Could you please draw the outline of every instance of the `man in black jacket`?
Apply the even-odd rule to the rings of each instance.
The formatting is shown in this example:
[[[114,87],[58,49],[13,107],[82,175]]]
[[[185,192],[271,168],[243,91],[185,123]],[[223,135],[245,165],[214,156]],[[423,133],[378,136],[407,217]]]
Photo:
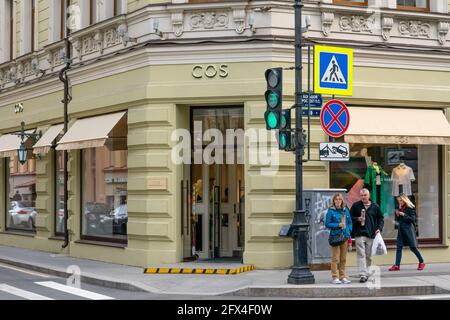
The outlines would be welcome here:
[[[382,231],[384,224],[384,218],[379,206],[370,200],[370,191],[364,187],[360,192],[361,201],[355,202],[350,209],[350,214],[352,218],[353,225],[352,236],[356,241],[357,262],[360,278],[360,282],[366,282],[369,276],[368,269],[371,265],[372,261],[371,256],[372,244],[376,234]]]

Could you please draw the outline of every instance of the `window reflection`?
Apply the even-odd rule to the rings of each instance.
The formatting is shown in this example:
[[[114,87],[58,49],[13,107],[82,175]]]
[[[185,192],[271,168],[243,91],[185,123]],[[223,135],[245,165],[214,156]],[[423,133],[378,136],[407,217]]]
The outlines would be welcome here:
[[[7,208],[8,212],[7,217],[7,224],[8,228],[29,231],[35,231],[36,215],[36,182],[35,159],[28,159],[22,166],[19,162],[17,157],[6,158],[9,165],[7,168],[7,174],[8,180],[7,187],[8,199]]]
[[[82,236],[98,237],[113,240],[127,241],[127,223],[128,219],[127,200],[127,158],[126,141],[125,143],[119,139],[110,139],[105,147],[101,147],[82,150],[83,198]]]
[[[355,202],[360,200],[359,195],[361,188],[366,187],[370,190],[372,200],[379,204],[385,218],[384,220],[383,237],[387,239],[395,239],[397,234],[394,221],[394,212],[396,204],[395,196],[403,192],[407,194],[416,207],[418,233],[419,239],[438,239],[440,235],[440,216],[439,155],[439,147],[435,145],[384,145],[362,144],[350,144],[350,162],[330,162],[330,188],[343,188],[347,189],[346,202],[349,207]],[[413,174],[406,179],[399,174],[403,172],[399,168],[409,168]],[[373,168],[378,168],[379,179],[371,179]]]
[[[56,173],[56,199],[55,208],[56,206],[55,215],[56,215],[55,220],[55,231],[56,235],[61,235],[65,233],[64,224],[64,160],[63,156],[64,152],[56,150],[56,155],[55,167]]]
[[[193,164],[195,165],[192,165],[192,169],[193,189],[193,202],[196,203],[202,203],[203,201],[203,192],[202,171],[202,165],[197,164]]]
[[[428,4],[428,1],[426,0],[397,0],[397,4],[398,6],[411,7],[423,8],[427,8]]]

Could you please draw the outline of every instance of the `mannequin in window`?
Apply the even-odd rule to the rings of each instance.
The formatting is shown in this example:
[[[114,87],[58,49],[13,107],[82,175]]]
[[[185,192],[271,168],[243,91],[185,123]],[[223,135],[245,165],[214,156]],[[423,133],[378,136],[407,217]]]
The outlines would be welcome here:
[[[372,162],[371,160],[372,158],[372,157],[368,155],[368,149],[366,148],[362,148],[360,152],[360,155],[365,158],[366,163],[367,167],[368,165],[369,167]]]
[[[202,201],[203,191],[202,180],[200,179],[198,179],[196,183],[195,182],[193,186],[194,194],[194,202],[200,202]]]
[[[365,175],[364,182],[368,187],[371,191],[371,199],[380,206],[382,213],[385,214],[386,206],[386,199],[384,191],[383,193],[384,188],[384,184],[386,179],[387,174],[383,170],[380,165],[376,162],[372,162],[368,167]]]
[[[392,196],[396,197],[400,194],[404,193],[408,196],[412,195],[411,181],[415,181],[415,177],[412,168],[408,166],[402,161],[398,166],[393,169],[391,177],[392,181]]]

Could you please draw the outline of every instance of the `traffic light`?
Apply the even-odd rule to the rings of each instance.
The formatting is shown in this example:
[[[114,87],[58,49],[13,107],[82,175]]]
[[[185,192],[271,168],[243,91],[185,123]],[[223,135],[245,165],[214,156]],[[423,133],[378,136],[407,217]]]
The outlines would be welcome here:
[[[281,129],[282,98],[282,68],[273,68],[265,70],[265,77],[267,85],[267,89],[265,93],[266,107],[266,111],[264,115],[267,130]]]
[[[279,149],[286,150],[292,150],[291,145],[292,147],[291,140],[291,109],[283,109],[281,113],[281,127],[278,133],[278,141]]]

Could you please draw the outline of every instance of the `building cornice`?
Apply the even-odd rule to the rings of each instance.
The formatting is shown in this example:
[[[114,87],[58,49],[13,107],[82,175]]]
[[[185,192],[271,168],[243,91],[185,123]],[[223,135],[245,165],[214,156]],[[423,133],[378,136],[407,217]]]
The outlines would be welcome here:
[[[162,46],[148,46],[90,64],[87,60],[84,65],[75,65],[69,72],[72,87],[81,84],[126,72],[152,66],[221,63],[245,63],[262,62],[293,63],[293,46],[288,43],[273,43],[269,46],[264,42],[250,42],[252,43],[216,44],[187,44],[181,47],[176,44],[166,44]],[[389,51],[373,48],[356,48],[354,55],[354,66],[359,67],[370,67],[394,69],[421,70],[443,72],[450,72],[450,55],[397,51]],[[0,94],[0,107],[15,104],[19,100],[24,101],[62,91],[62,85],[58,78],[58,72],[54,72],[41,81],[6,91]],[[304,53],[302,62],[307,63],[306,51]],[[441,89],[448,89],[448,85],[444,84]],[[199,46],[203,47],[199,54]]]
[[[106,20],[71,34],[73,67],[85,64],[84,70],[103,70],[105,60],[127,59],[129,55],[124,52],[128,49],[137,49],[144,45],[151,54],[147,57],[150,63],[187,63],[200,60],[196,57],[206,57],[208,61],[258,61],[263,60],[292,61],[294,36],[292,1],[228,1],[226,2],[193,4],[179,3],[149,5],[138,10]],[[332,43],[343,46],[352,46],[359,44],[375,47],[384,46],[385,53],[376,52],[372,56],[378,65],[396,68],[407,68],[433,70],[448,70],[448,60],[443,58],[444,54],[429,52],[428,61],[422,58],[431,47],[446,54],[450,53],[450,44],[447,38],[450,27],[450,16],[445,14],[412,12],[387,9],[378,9],[332,5],[316,1],[304,1],[304,14],[310,16],[312,24],[305,37],[318,43]],[[64,41],[58,41],[34,53],[0,65],[0,98],[15,88],[19,92],[36,81],[44,82],[64,67]],[[99,71],[99,77],[115,72],[143,66],[145,62],[137,62],[133,67],[125,62],[117,70]],[[395,66],[385,57],[390,57],[392,52],[401,52],[400,46],[422,52],[410,54],[407,50],[400,54]],[[374,65],[365,58],[356,63]],[[174,56],[172,52],[187,52],[183,55]],[[211,49],[218,45],[223,52]],[[119,35],[119,28],[128,39]],[[240,52],[244,43],[246,49]],[[78,71],[72,71],[75,78]],[[111,54],[118,56],[110,59]],[[97,67],[91,64],[96,61]],[[419,61],[421,65],[413,65]]]

